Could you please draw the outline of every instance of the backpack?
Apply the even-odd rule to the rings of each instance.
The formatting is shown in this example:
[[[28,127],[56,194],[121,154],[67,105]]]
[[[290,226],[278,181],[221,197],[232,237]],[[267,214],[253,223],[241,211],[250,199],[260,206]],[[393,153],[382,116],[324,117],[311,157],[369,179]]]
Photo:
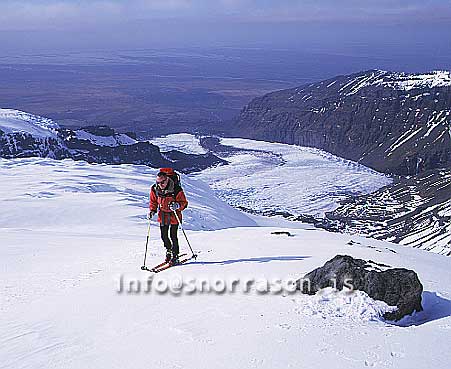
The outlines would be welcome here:
[[[160,168],[159,172],[161,172],[165,173],[168,177],[172,179],[174,183],[174,192],[172,193],[167,193],[163,194],[158,188],[156,184],[152,185],[151,189],[152,193],[153,191],[157,197],[163,197],[172,196],[176,197],[179,192],[182,191],[180,175],[176,172],[175,172],[173,168]]]

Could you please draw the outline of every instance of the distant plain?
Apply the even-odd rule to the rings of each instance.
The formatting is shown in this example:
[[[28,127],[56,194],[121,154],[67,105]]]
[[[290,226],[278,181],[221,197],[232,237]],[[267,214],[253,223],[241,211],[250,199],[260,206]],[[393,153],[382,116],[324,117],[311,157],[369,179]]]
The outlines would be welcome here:
[[[226,126],[251,99],[272,91],[293,87],[343,74],[374,68],[412,72],[428,70],[430,65],[451,66],[451,58],[425,60],[421,58],[359,56],[305,52],[285,49],[277,50],[225,48],[191,48],[186,49],[73,52],[41,54],[7,55],[0,56],[0,107],[17,109],[55,119],[61,125],[73,128],[81,126],[107,124],[122,132],[134,131],[142,138],[180,132],[222,134]]]

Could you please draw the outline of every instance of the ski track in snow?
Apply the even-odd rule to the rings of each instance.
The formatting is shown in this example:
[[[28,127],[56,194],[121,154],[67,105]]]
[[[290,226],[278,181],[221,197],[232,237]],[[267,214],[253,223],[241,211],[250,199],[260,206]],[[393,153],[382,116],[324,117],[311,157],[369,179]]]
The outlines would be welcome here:
[[[154,277],[153,283],[192,279],[238,278],[298,279],[337,254],[346,254],[393,266],[415,269],[424,285],[424,312],[415,314],[396,325],[380,320],[379,315],[389,307],[361,293],[352,295],[325,290],[315,297],[285,292],[277,294],[259,293],[254,285],[249,293],[159,295],[155,293],[117,294],[120,275],[127,281],[136,279],[145,284],[150,274],[141,271],[147,226],[145,219],[148,189],[156,173],[154,169],[133,165],[111,166],[45,159],[0,160],[0,254],[3,282],[0,291],[0,368],[93,368],[118,369],[144,367],[175,368],[307,368],[314,367],[353,368],[372,367],[395,368],[447,368],[451,359],[447,344],[451,334],[451,291],[450,258],[385,242],[353,236],[329,233],[306,225],[242,214],[219,200],[207,186],[189,176],[182,178],[191,207],[186,211],[185,224],[190,242],[199,254],[198,261],[170,269]],[[157,224],[152,222],[148,259],[149,267],[163,259],[164,252],[159,236]],[[294,237],[270,234],[275,230],[289,230]],[[188,249],[180,233],[181,249]]]

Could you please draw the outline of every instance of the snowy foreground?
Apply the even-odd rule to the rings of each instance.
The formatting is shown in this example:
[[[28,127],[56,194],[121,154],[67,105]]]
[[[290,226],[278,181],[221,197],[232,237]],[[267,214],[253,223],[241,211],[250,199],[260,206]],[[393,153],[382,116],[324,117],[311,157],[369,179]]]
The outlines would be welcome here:
[[[282,220],[250,217],[237,211],[214,197],[213,192],[201,182],[184,177],[183,182],[191,205],[186,212],[186,229],[192,245],[199,253],[198,261],[162,272],[148,282],[149,273],[141,271],[147,227],[145,218],[148,190],[156,171],[146,167],[129,165],[121,166],[91,165],[81,162],[39,159],[0,160],[0,255],[3,281],[0,292],[0,368],[134,368],[361,368],[366,366],[389,368],[448,368],[451,358],[448,343],[451,337],[451,259],[438,255],[389,243],[352,236],[355,243],[348,245],[351,236],[329,233],[304,225],[290,225]],[[424,286],[423,304],[426,310],[395,325],[381,320],[377,317],[389,307],[360,293],[351,294],[327,292],[312,297],[289,292],[289,281],[319,266],[338,253],[416,270]],[[148,265],[153,266],[164,257],[156,223],[152,223]],[[253,280],[247,293],[238,285],[235,292],[215,293],[221,282]],[[191,287],[198,281],[205,281],[214,287],[210,293],[176,289],[181,280]],[[265,292],[264,280],[271,282],[280,278],[280,293]],[[294,237],[270,234],[276,230],[289,230]],[[135,292],[139,281],[141,292],[127,293],[131,282]],[[161,293],[167,283],[175,293]],[[182,249],[187,247],[180,234]]]

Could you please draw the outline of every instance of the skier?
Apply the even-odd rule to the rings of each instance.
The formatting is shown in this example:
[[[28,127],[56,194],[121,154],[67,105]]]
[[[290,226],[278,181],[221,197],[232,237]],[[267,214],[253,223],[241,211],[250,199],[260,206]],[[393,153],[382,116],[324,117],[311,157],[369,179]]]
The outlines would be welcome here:
[[[187,207],[188,203],[180,183],[178,175],[170,168],[161,168],[156,178],[156,183],[151,187],[148,219],[150,220],[158,211],[158,219],[160,226],[161,238],[166,249],[166,262],[174,265],[178,263],[179,247],[177,234],[179,224],[174,212],[177,213],[178,218],[182,223],[182,211]]]

